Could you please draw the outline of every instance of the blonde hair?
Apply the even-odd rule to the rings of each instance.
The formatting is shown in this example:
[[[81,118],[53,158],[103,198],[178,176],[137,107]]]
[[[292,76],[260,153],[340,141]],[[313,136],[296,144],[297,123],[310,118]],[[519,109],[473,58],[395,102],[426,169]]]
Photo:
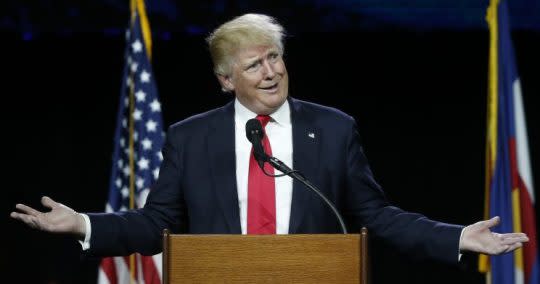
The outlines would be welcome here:
[[[252,45],[275,45],[278,49],[279,53],[283,54],[284,48],[282,39],[285,33],[283,27],[272,17],[260,14],[245,14],[223,24],[213,31],[206,39],[214,66],[214,73],[225,76],[230,75],[233,55],[236,51],[242,48]]]

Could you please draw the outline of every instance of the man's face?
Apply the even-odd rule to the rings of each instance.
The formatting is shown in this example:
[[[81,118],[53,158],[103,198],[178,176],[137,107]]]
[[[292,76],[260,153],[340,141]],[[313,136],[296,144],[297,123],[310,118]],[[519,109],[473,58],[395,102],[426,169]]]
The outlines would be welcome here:
[[[232,72],[230,77],[220,77],[223,86],[234,91],[237,98],[245,107],[258,114],[269,114],[273,112],[285,102],[288,94],[288,77],[286,68],[283,59],[278,50],[275,46],[265,46],[259,45],[241,49],[234,55],[232,67]]]

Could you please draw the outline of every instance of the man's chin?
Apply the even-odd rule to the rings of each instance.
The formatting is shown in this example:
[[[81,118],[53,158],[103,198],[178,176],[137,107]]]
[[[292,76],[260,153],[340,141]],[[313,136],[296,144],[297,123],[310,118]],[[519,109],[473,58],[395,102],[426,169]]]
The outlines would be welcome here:
[[[280,106],[281,107],[286,100],[280,100],[272,101],[264,100],[266,101],[261,101],[257,104],[258,106],[256,107],[257,111],[255,111],[259,114],[270,114],[277,110]]]
[[[265,100],[265,104],[267,107],[276,108],[280,107],[286,100],[286,96],[284,96],[280,94],[273,94],[272,97],[267,100]]]

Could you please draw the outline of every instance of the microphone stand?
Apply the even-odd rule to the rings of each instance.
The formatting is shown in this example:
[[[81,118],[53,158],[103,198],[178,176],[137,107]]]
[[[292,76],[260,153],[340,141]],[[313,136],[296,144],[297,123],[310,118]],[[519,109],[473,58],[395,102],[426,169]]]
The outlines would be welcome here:
[[[275,168],[280,171],[284,174],[290,176],[290,177],[299,181],[307,187],[313,191],[320,197],[324,200],[324,201],[331,209],[337,218],[341,227],[343,234],[347,234],[347,230],[344,222],[342,217],[331,201],[329,199],[298,171],[290,169],[288,166],[278,159],[274,157],[265,154],[265,160],[271,164]],[[264,170],[264,167],[261,167],[264,173],[268,175]]]
[[[299,172],[290,168],[277,158],[267,155],[262,147],[261,142],[265,134],[260,121],[255,118],[247,121],[246,126],[246,137],[253,145],[253,154],[264,174],[273,177],[280,177],[286,175],[301,182],[307,187],[316,193],[331,209],[339,221],[343,234],[347,234],[347,230],[342,217],[331,201],[323,194]],[[282,172],[284,174],[278,175],[268,174],[264,168],[264,162],[268,162],[276,169]]]

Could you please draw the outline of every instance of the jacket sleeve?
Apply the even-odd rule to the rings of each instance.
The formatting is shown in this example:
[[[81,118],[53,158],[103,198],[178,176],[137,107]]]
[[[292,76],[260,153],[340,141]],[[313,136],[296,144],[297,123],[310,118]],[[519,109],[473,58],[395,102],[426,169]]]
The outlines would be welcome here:
[[[185,219],[185,205],[183,197],[181,184],[182,176],[182,146],[180,134],[175,132],[170,128],[162,151],[164,160],[161,165],[159,177],[156,183],[148,195],[144,208],[114,213],[98,213],[88,214],[92,229],[89,250],[84,252],[90,256],[115,256],[128,255],[134,252],[138,252],[144,255],[152,255],[162,251],[162,231],[166,228],[176,231],[182,226]]]
[[[350,132],[347,139],[346,145],[347,188],[345,210],[345,215],[354,216],[353,222],[357,222],[356,227],[366,226],[370,232],[384,240],[395,247],[400,251],[416,257],[434,259],[448,263],[457,263],[459,251],[459,240],[463,226],[444,223],[431,220],[420,214],[407,212],[391,205],[387,201],[381,188],[375,181],[362,148],[354,119],[351,124]]]

